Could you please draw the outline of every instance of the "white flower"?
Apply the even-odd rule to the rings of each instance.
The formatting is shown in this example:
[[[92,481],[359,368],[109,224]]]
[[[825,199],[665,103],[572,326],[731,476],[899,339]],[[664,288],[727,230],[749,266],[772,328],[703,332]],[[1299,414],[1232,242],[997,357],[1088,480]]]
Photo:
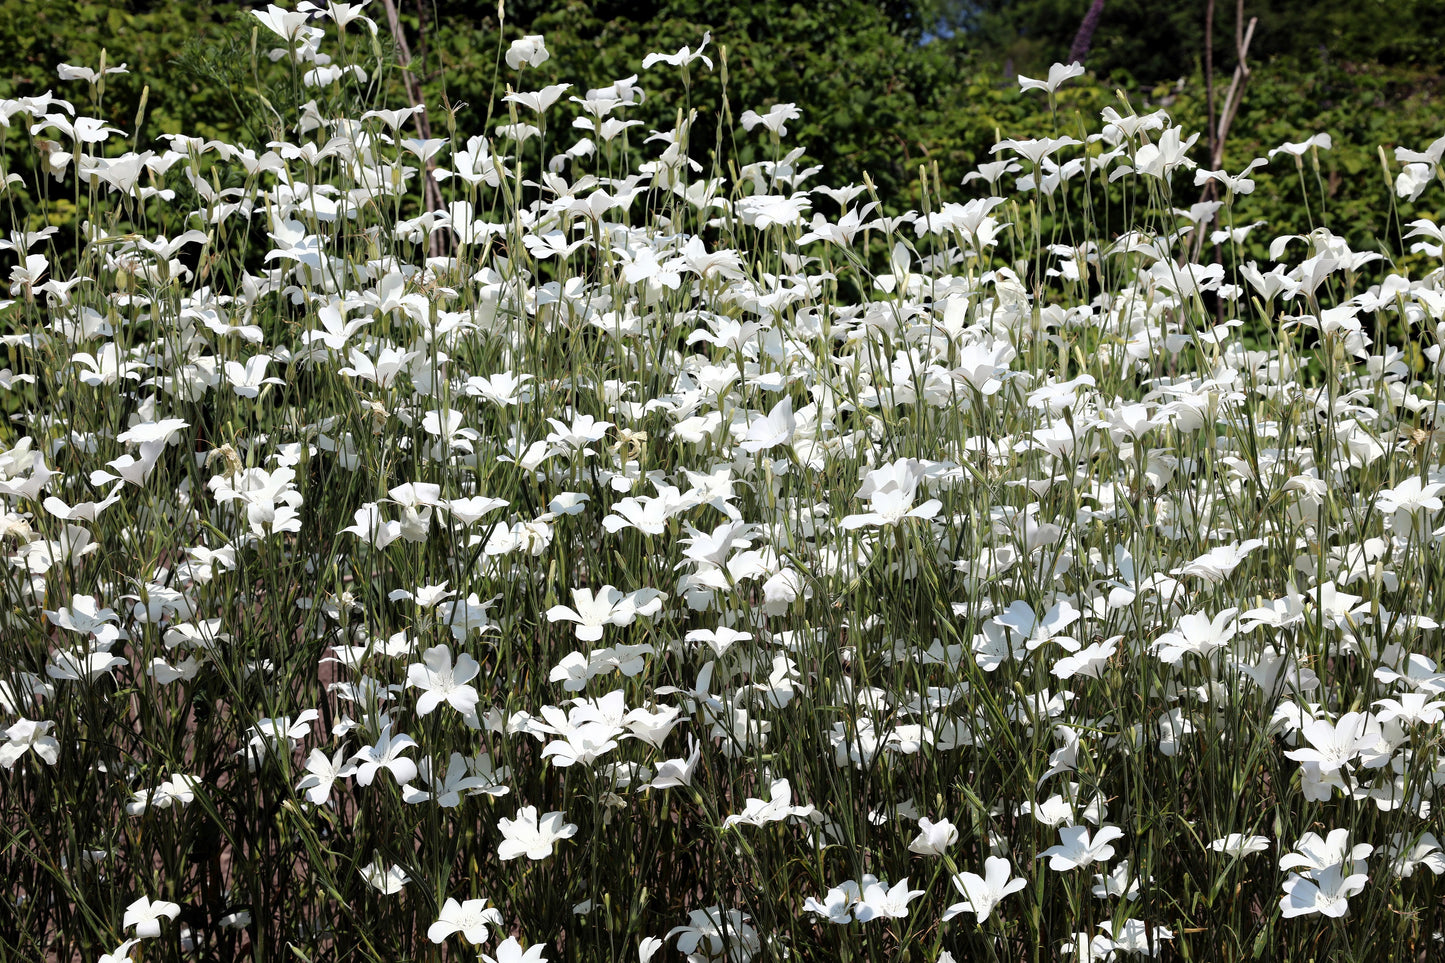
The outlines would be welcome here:
[[[1081,76],[1086,72],[1084,66],[1080,63],[1076,62],[1067,65],[1060,63],[1055,63],[1050,67],[1047,79],[1042,81],[1028,78],[1019,74],[1017,78],[1021,91],[1040,89],[1052,94],[1066,81],[1075,77]]]
[[[1161,926],[1152,926],[1138,920],[1128,919],[1116,928],[1110,923],[1103,923],[1098,926],[1107,936],[1109,948],[1114,952],[1110,959],[1117,959],[1119,953],[1156,956],[1162,951],[1162,941],[1172,940],[1174,937],[1171,931]]]
[[[378,770],[384,768],[390,770],[398,784],[405,784],[417,776],[417,764],[400,753],[417,746],[416,742],[406,734],[392,735],[389,721],[382,728],[375,744],[363,748],[351,757],[356,764],[356,783],[362,786],[369,786]]]
[[[705,31],[702,43],[696,51],[692,51],[688,46],[684,46],[676,53],[671,55],[656,53],[649,53],[643,60],[643,69],[649,69],[655,64],[661,62],[674,66],[687,66],[698,60],[702,60],[710,70],[713,66],[711,59],[704,55],[703,51],[711,40],[710,31]]]
[[[441,644],[425,650],[422,663],[409,664],[407,672],[407,686],[422,689],[423,694],[417,701],[416,712],[423,717],[436,709],[442,702],[446,702],[468,719],[474,717],[479,696],[475,688],[467,684],[478,674],[480,666],[470,655],[463,653],[453,662],[449,646]]]
[[[131,959],[130,954],[131,949],[141,941],[137,938],[130,938],[122,942],[116,949],[97,958],[96,963],[130,963]]]
[[[946,921],[963,912],[974,912],[979,923],[986,921],[996,905],[1006,896],[1024,889],[1028,882],[1022,878],[1012,878],[1011,864],[1007,858],[991,856],[985,860],[985,875],[981,877],[973,873],[966,872],[951,877],[952,884],[966,899],[962,902],[954,904],[946,909],[943,918]]]
[[[1096,898],[1103,899],[1121,896],[1130,901],[1135,901],[1139,898],[1140,880],[1137,876],[1131,875],[1129,859],[1124,859],[1109,874],[1095,874],[1091,892]]]
[[[32,751],[49,765],[54,765],[58,762],[59,742],[47,733],[56,724],[50,720],[36,722],[22,718],[4,731],[7,742],[0,746],[0,767],[10,770],[26,751]]]
[[[898,524],[909,518],[932,519],[942,509],[942,503],[937,499],[929,499],[916,508],[912,506],[913,492],[909,490],[887,489],[874,492],[870,498],[870,512],[845,516],[839,525],[845,530],[853,530],[864,527],[875,526],[884,527]]]
[[[143,815],[148,808],[167,809],[174,805],[183,808],[192,802],[199,782],[197,777],[175,773],[153,790],[142,789],[135,791],[131,800],[124,805],[125,811],[130,815]]]
[[[620,627],[629,625],[640,616],[649,618],[661,611],[664,594],[654,589],[644,589],[625,594],[611,585],[604,585],[595,593],[589,588],[577,588],[572,590],[574,608],[558,605],[552,607],[546,612],[549,622],[566,621],[576,622],[575,635],[580,641],[594,642],[602,639],[604,626],[611,625]]]
[[[460,932],[465,940],[473,945],[479,945],[485,942],[489,935],[489,926],[500,926],[503,921],[498,909],[486,906],[487,899],[471,899],[459,904],[455,898],[447,898],[438,919],[427,929],[428,940],[436,944],[444,942],[449,935]]]
[[[1332,139],[1330,133],[1317,133],[1305,141],[1297,143],[1285,143],[1276,148],[1271,149],[1268,153],[1271,160],[1279,153],[1285,153],[1296,157],[1300,157],[1312,148],[1316,148],[1328,150],[1332,148]]]
[[[957,842],[959,835],[957,828],[947,818],[935,823],[926,816],[918,820],[920,832],[908,847],[910,851],[922,855],[942,855],[948,847]]]
[[[1279,858],[1279,870],[1303,869],[1305,876],[1312,876],[1332,866],[1344,865],[1353,873],[1357,863],[1363,864],[1373,851],[1373,846],[1367,842],[1351,846],[1349,842],[1349,830],[1344,828],[1332,830],[1325,839],[1313,832],[1306,832],[1297,842],[1294,851]]]
[[[1445,875],[1445,855],[1436,836],[1428,831],[1411,845],[1408,835],[1395,833],[1387,854],[1391,858],[1390,871],[1394,876],[1406,878],[1412,876],[1417,868],[1423,866],[1436,876]]]
[[[1259,835],[1246,835],[1238,833],[1231,833],[1226,836],[1212,841],[1208,844],[1208,848],[1215,852],[1237,857],[1268,851],[1270,845],[1270,838]]]
[[[759,827],[769,822],[777,822],[792,818],[807,818],[812,816],[816,810],[810,805],[794,806],[790,804],[791,790],[789,779],[783,778],[772,781],[770,788],[770,800],[766,801],[756,798],[747,798],[743,813],[728,816],[724,821],[723,827],[724,831],[736,825],[743,824]]]
[[[158,901],[152,902],[147,896],[142,896],[127,906],[123,920],[123,927],[128,928],[135,927],[137,938],[152,938],[161,936],[160,918],[164,917],[173,920],[179,916],[180,906],[174,902]]]
[[[1063,872],[1098,861],[1106,861],[1114,855],[1114,848],[1110,843],[1124,836],[1122,829],[1111,826],[1101,826],[1092,839],[1086,826],[1066,826],[1059,829],[1061,843],[1044,851],[1038,858],[1050,857],[1050,869]]]
[[[780,136],[784,136],[788,133],[785,124],[788,120],[800,119],[801,111],[793,103],[781,103],[773,106],[766,114],[760,115],[751,110],[745,111],[740,118],[745,130],[750,132],[760,124]]]
[[[324,751],[318,748],[313,748],[308,756],[306,773],[295,788],[299,792],[304,791],[308,799],[315,805],[325,805],[329,800],[333,783],[338,778],[350,775],[355,767],[345,761],[345,744],[328,758]]]
[[[513,102],[541,114],[557,102],[565,91],[571,87],[570,83],[549,85],[537,91],[517,92],[505,95],[502,99],[507,102]]]
[[[1317,913],[1324,916],[1336,918],[1344,916],[1348,910],[1348,898],[1361,892],[1368,879],[1368,874],[1360,873],[1345,876],[1342,864],[1335,863],[1317,872],[1312,879],[1292,872],[1283,885],[1284,894],[1279,903],[1283,918],[1289,918]]]
[[[1381,738],[1381,730],[1378,722],[1371,713],[1348,712],[1344,714],[1334,723],[1324,720],[1310,720],[1301,727],[1300,734],[1309,742],[1308,746],[1285,752],[1286,757],[1298,762],[1316,764],[1322,773],[1333,773],[1341,769],[1350,770],[1350,762],[1362,752],[1374,748]]]
[[[754,927],[747,922],[749,918],[737,909],[725,911],[715,905],[705,909],[690,911],[688,924],[675,927],[666,934],[666,939],[678,935],[677,948],[682,954],[692,955],[703,943],[702,958],[710,960],[723,956],[725,950],[731,949],[744,960],[751,959],[762,945]]]
[[[562,812],[548,812],[539,819],[536,808],[532,806],[526,806],[519,809],[516,820],[500,819],[498,826],[504,837],[497,851],[498,858],[505,861],[525,855],[530,860],[542,860],[552,855],[553,844],[558,840],[574,837],[578,827],[574,824],[562,822],[565,818]]]
[[[695,738],[689,736],[689,755],[686,759],[680,758],[669,759],[657,765],[655,776],[646,788],[657,789],[674,788],[680,786],[690,786],[696,768],[700,761],[701,753],[700,745]]]
[[[498,945],[496,956],[483,954],[482,959],[487,963],[547,963],[547,959],[541,955],[547,944],[543,943],[536,944],[524,951],[518,941],[514,937],[509,937]]]
[[[854,915],[860,921],[865,922],[877,918],[904,918],[908,915],[907,905],[911,900],[923,894],[923,890],[908,890],[909,877],[905,877],[890,888],[886,882],[871,882],[863,888],[860,900],[854,908]]]
[[[1223,581],[1240,565],[1248,554],[1264,544],[1262,539],[1250,539],[1240,543],[1233,543],[1215,548],[1188,563],[1180,569],[1172,570],[1170,574],[1200,577],[1210,584],[1217,584]]]
[[[392,895],[400,891],[410,880],[406,872],[397,866],[385,866],[378,855],[369,865],[360,868],[358,872],[368,884],[384,895]]]
[[[764,416],[757,416],[751,423],[739,445],[744,451],[753,454],[792,442],[796,428],[796,424],[791,397],[785,396]]]
[[[852,908],[862,894],[858,885],[854,880],[847,880],[839,886],[830,888],[822,902],[813,897],[807,897],[803,907],[804,911],[823,916],[838,925],[848,925],[852,920]]]
[[[544,37],[540,35],[528,35],[513,41],[505,56],[507,64],[514,70],[520,70],[525,66],[537,67],[549,59],[550,55],[545,46]]]

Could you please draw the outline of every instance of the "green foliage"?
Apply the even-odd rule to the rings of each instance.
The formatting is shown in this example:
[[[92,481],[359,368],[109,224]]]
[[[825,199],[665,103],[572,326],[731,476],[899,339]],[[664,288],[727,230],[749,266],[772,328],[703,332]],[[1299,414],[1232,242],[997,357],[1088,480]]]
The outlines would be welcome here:
[[[1445,27],[1432,0],[1321,0],[1307,4],[1283,0],[1249,0],[1244,5],[1244,21],[1259,19],[1249,51],[1252,61],[1308,68],[1318,63],[1371,61],[1391,65],[1435,66],[1445,35]],[[1107,0],[1085,64],[1105,76],[1127,75],[1147,84],[1175,79],[1201,69],[1205,46],[1206,0],[1162,4],[1139,0]],[[958,43],[995,63],[1010,62],[1025,75],[1065,60],[1092,0],[938,0],[927,16]],[[1234,61],[1237,4],[1216,0],[1213,43],[1216,64]]]
[[[0,0],[0,16],[5,24],[26,24],[25,29],[6,29],[0,33],[0,98],[31,96],[53,88],[61,96],[76,96],[78,85],[57,83],[56,66],[61,63],[96,68],[105,49],[109,66],[127,65],[129,73],[107,77],[104,101],[96,107],[86,106],[91,114],[130,131],[143,86],[151,87],[147,103],[147,122],[153,131],[188,132],[213,136],[225,128],[215,122],[233,116],[225,104],[229,93],[188,68],[177,55],[190,48],[207,49],[218,56],[228,25],[243,6],[235,3],[198,0],[181,9],[171,4],[138,2],[96,3],[85,0],[48,0],[40,4]]]
[[[548,82],[572,82],[581,91],[639,73],[646,54],[698,47],[706,31],[712,35],[707,54],[717,65],[727,49],[727,114],[721,71],[692,70],[686,87],[679,86],[628,113],[650,129],[670,129],[678,109],[698,109],[699,119],[693,133],[694,155],[704,162],[720,136],[730,142],[741,111],[792,101],[804,107],[798,138],[835,183],[860,182],[867,171],[886,197],[905,193],[921,162],[968,163],[972,155],[943,130],[968,63],[953,46],[918,44],[917,18],[865,0],[831,0],[815,4],[766,3],[721,5],[692,2],[634,6],[574,1],[507,11],[506,40],[527,32],[545,34],[552,57],[537,73]],[[445,10],[427,38],[428,60],[417,67],[432,102],[466,102],[456,119],[460,130],[480,132],[489,117],[497,38],[495,18],[446,17]],[[728,153],[740,166],[759,159],[750,140]],[[652,72],[676,70],[660,64]]]

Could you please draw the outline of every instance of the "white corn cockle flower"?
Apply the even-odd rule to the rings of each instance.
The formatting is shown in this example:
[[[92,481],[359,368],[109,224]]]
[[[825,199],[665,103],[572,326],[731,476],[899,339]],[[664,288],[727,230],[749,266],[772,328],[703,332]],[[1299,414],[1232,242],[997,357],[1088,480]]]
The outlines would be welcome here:
[[[175,920],[180,915],[180,906],[173,902],[159,900],[152,902],[147,896],[141,896],[126,907],[122,926],[128,929],[134,927],[137,938],[158,938],[161,934],[161,918]]]
[[[1248,835],[1237,833],[1233,833],[1212,841],[1207,845],[1210,850],[1230,856],[1237,857],[1263,852],[1267,852],[1271,844],[1268,837],[1257,835]]]
[[[520,70],[526,67],[536,67],[547,61],[550,55],[546,48],[544,37],[540,35],[527,35],[513,41],[505,56],[508,66],[515,70]]]
[[[1278,867],[1282,871],[1301,869],[1304,876],[1311,876],[1333,865],[1343,865],[1348,873],[1363,872],[1365,861],[1375,849],[1371,843],[1361,843],[1351,846],[1349,841],[1350,833],[1348,829],[1340,828],[1331,831],[1324,839],[1314,832],[1308,832],[1301,836],[1293,850],[1280,858]]]
[[[649,69],[657,63],[664,63],[674,66],[687,67],[695,61],[700,60],[710,69],[714,67],[711,59],[703,54],[711,39],[710,31],[705,31],[702,42],[695,52],[688,46],[683,46],[674,54],[649,53],[644,59],[642,65],[644,70]]]
[[[417,765],[401,753],[417,747],[417,743],[405,733],[393,735],[389,720],[382,726],[375,744],[364,747],[350,758],[356,766],[355,778],[358,785],[367,786],[371,784],[378,770],[385,769],[391,771],[397,783],[403,785],[417,777]]]
[[[758,827],[770,822],[778,822],[793,818],[810,818],[817,812],[812,805],[791,805],[791,787],[788,779],[783,778],[772,781],[770,789],[770,801],[749,797],[742,813],[729,816],[723,822],[723,830],[742,824]]]
[[[175,773],[153,790],[142,789],[134,791],[132,799],[125,804],[124,808],[128,815],[142,815],[149,809],[167,809],[173,806],[183,808],[193,802],[200,780],[196,777]]]
[[[675,927],[666,934],[667,939],[677,936],[677,950],[690,958],[696,953],[699,959],[710,961],[732,960],[735,956],[742,963],[752,959],[761,950],[761,941],[748,916],[736,909],[724,911],[721,906],[716,905],[703,909],[690,911],[688,924]]]
[[[1283,918],[1290,918],[1317,913],[1326,917],[1336,918],[1344,916],[1348,911],[1348,899],[1362,892],[1369,876],[1364,873],[1345,874],[1344,865],[1334,863],[1307,876],[1291,873],[1283,884],[1284,894],[1279,904]]]
[[[454,665],[449,645],[442,644],[430,648],[423,653],[422,662],[408,665],[406,686],[420,689],[422,694],[417,701],[416,712],[424,717],[444,702],[452,706],[466,719],[474,718],[479,695],[476,689],[468,683],[477,676],[481,666],[468,654],[464,652],[457,657]]]
[[[888,919],[900,919],[908,916],[908,903],[917,897],[923,895],[924,890],[911,890],[907,887],[910,880],[906,877],[890,887],[886,882],[872,882],[863,887],[859,900],[853,907],[854,917],[863,923],[876,918]]]
[[[1174,630],[1163,634],[1151,644],[1161,662],[1172,665],[1179,665],[1187,653],[1207,657],[1228,645],[1236,635],[1235,619],[1239,610],[1229,607],[1210,619],[1207,615],[1193,613],[1181,616]]]
[[[839,886],[830,888],[822,901],[810,896],[804,901],[803,910],[826,918],[831,922],[838,925],[847,925],[853,921],[852,910],[861,895],[861,889],[855,881],[847,880]],[[872,880],[868,876],[865,881]]]
[[[1147,143],[1138,147],[1131,158],[1132,165],[1119,165],[1109,175],[1110,182],[1132,172],[1168,181],[1177,168],[1192,169],[1197,165],[1187,155],[1200,136],[1197,132],[1184,139],[1180,127],[1169,127],[1159,137],[1156,143]]]
[[[563,812],[548,812],[539,818],[535,806],[526,806],[519,809],[515,820],[501,819],[497,825],[504,838],[497,848],[498,859],[506,861],[525,855],[529,860],[540,860],[551,856],[556,841],[573,837],[579,828],[574,824],[565,823]]]
[[[547,86],[537,91],[509,93],[502,98],[504,102],[512,102],[541,114],[557,102],[565,91],[571,88],[571,83],[562,83]]]
[[[1113,826],[1103,826],[1091,837],[1088,827],[1078,826],[1065,826],[1059,828],[1061,843],[1044,851],[1038,858],[1050,858],[1050,869],[1061,872],[1067,871],[1099,861],[1106,861],[1114,855],[1113,841],[1123,838],[1123,830]]]
[[[792,442],[797,423],[794,415],[791,397],[785,396],[764,416],[757,416],[751,423],[739,444],[740,449],[754,455]]]
[[[668,759],[657,765],[654,777],[646,788],[655,789],[675,788],[681,786],[690,786],[694,774],[701,758],[701,745],[695,738],[689,735],[689,754],[687,758]]]
[[[757,126],[761,125],[781,137],[787,134],[786,122],[801,118],[801,112],[794,103],[781,103],[775,105],[762,115],[750,110],[744,111],[740,118],[745,130],[750,132]]]
[[[49,765],[55,765],[59,757],[59,741],[49,734],[55,723],[49,720],[33,721],[22,718],[3,731],[7,741],[0,745],[0,768],[10,770],[29,750]]]
[[[450,896],[445,902],[436,922],[431,924],[427,932],[428,939],[435,944],[443,943],[452,933],[460,933],[467,942],[475,946],[486,942],[490,933],[489,926],[503,926],[503,919],[499,910],[493,907],[487,907],[487,899],[471,899],[460,903]]]
[[[384,865],[378,855],[368,866],[358,868],[358,872],[367,883],[383,895],[393,895],[399,892],[411,879],[401,867]]]
[[[1301,725],[1300,734],[1310,745],[1283,753],[1286,757],[1302,763],[1312,763],[1318,766],[1321,773],[1329,774],[1341,770],[1349,771],[1352,760],[1366,750],[1374,749],[1382,737],[1379,721],[1370,713],[1349,712],[1344,714],[1334,723],[1324,720],[1312,720]]]
[[[1249,553],[1265,544],[1262,539],[1250,539],[1243,542],[1217,547],[1179,568],[1171,571],[1170,575],[1196,576],[1211,584],[1219,584],[1229,577],[1236,568],[1242,563]]]
[[[346,762],[346,748],[344,743],[329,758],[322,749],[313,748],[308,756],[305,774],[296,786],[296,790],[305,794],[309,801],[316,805],[324,805],[329,802],[333,785],[336,779],[352,775],[355,768],[353,764]]]
[[[964,912],[973,912],[979,924],[986,921],[995,907],[1006,897],[1025,888],[1028,880],[1012,877],[1012,866],[1008,859],[991,855],[985,861],[985,875],[981,877],[971,872],[966,872],[952,876],[951,881],[955,887],[964,897],[964,901],[953,904],[944,911],[943,920],[947,921]]]
[[[556,605],[546,612],[549,622],[568,621],[576,623],[575,635],[580,641],[594,642],[602,639],[604,626],[626,627],[640,617],[650,618],[660,612],[666,595],[656,589],[641,589],[627,594],[610,585],[604,585],[595,593],[587,587],[572,589],[574,607]]]
[[[1081,76],[1086,72],[1084,66],[1077,61],[1069,64],[1055,63],[1050,66],[1046,80],[1035,80],[1019,74],[1017,78],[1021,91],[1036,89],[1042,90],[1051,95],[1065,82],[1070,79]]]
[[[1287,142],[1271,149],[1268,153],[1271,160],[1278,154],[1282,153],[1299,158],[1312,149],[1332,150],[1332,136],[1325,131],[1314,135],[1302,142],[1295,143]]]

